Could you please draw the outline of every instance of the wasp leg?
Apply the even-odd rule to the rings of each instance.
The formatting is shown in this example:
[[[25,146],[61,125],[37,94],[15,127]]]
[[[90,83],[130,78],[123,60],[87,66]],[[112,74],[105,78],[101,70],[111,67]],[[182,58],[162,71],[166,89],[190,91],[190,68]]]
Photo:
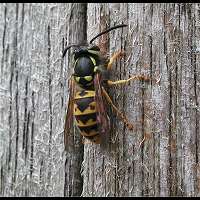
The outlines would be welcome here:
[[[134,80],[141,80],[148,81],[152,80],[157,82],[157,80],[155,79],[151,79],[150,77],[141,75],[136,75],[138,76],[133,76],[128,79],[124,80],[113,81],[109,80],[107,82],[109,86],[121,84],[124,84]]]
[[[117,114],[117,116],[121,118],[121,119],[129,129],[129,130],[133,130],[133,126],[128,120],[126,116],[120,111],[119,110],[113,103],[110,97],[103,87],[102,86],[102,90],[103,94],[107,100],[111,105],[114,110]]]
[[[125,55],[125,53],[121,51],[115,53],[113,53],[115,54],[111,57],[107,66],[107,69],[110,70],[114,61],[115,60],[119,57],[121,57]]]

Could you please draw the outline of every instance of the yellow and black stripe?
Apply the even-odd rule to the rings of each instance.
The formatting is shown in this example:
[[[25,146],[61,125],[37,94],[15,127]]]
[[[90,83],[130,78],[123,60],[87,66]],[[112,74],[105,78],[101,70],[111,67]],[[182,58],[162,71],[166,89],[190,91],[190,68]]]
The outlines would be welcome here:
[[[97,143],[99,140],[100,139],[96,136],[99,135],[98,130],[97,122],[96,103],[94,98],[95,96],[95,91],[91,90],[83,90],[76,93],[75,98],[74,110],[75,120],[77,126],[80,130],[81,134],[89,140],[95,143]]]

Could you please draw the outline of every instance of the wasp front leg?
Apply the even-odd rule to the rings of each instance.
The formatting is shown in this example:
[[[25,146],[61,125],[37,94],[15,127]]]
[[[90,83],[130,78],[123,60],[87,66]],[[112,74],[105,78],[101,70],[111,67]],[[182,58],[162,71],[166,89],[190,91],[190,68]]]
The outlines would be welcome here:
[[[112,65],[117,58],[120,58],[125,55],[125,53],[121,51],[119,51],[115,53],[114,54],[109,60],[109,62],[107,66],[107,70],[110,70],[112,66]]]
[[[133,130],[133,126],[129,121],[125,115],[114,105],[110,97],[104,88],[102,86],[102,91],[104,96],[105,96],[106,99],[112,107],[113,109],[117,114],[117,116],[121,118],[121,119],[128,128],[129,130]]]

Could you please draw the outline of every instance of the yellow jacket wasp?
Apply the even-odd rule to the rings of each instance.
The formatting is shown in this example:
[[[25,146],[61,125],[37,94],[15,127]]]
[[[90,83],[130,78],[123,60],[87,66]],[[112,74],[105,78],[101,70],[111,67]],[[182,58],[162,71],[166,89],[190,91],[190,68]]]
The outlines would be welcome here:
[[[77,44],[73,44],[66,47],[63,53],[63,58],[68,50],[72,47],[76,48],[73,50],[74,62],[73,61],[74,72],[70,78],[69,87],[69,98],[66,117],[64,129],[64,138],[65,150],[69,144],[68,143],[68,137],[72,132],[74,120],[82,136],[91,142],[97,144],[101,143],[102,135],[109,131],[110,126],[109,121],[105,107],[105,100],[111,105],[113,109],[116,113],[130,130],[132,130],[133,126],[122,112],[120,112],[114,104],[106,91],[104,86],[109,86],[126,83],[132,80],[149,80],[151,79],[142,75],[137,76],[133,76],[126,80],[113,81],[109,80],[109,73],[113,63],[116,59],[125,55],[121,52],[116,52],[110,59],[105,57],[102,53],[97,45],[93,45],[92,42],[98,37],[112,30],[119,28],[126,27],[127,25],[124,24],[115,26],[104,31],[95,36],[89,43],[91,45],[86,45],[82,46]]]

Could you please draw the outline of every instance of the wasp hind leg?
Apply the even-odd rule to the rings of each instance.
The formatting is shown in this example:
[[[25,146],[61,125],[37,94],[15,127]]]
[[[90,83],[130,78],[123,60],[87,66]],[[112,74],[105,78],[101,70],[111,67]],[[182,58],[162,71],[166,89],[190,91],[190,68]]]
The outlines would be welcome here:
[[[117,114],[117,116],[121,118],[121,119],[128,128],[129,130],[133,130],[133,126],[128,120],[126,116],[114,105],[110,97],[104,88],[102,86],[102,90],[103,94],[108,102],[109,102],[113,109]]]

